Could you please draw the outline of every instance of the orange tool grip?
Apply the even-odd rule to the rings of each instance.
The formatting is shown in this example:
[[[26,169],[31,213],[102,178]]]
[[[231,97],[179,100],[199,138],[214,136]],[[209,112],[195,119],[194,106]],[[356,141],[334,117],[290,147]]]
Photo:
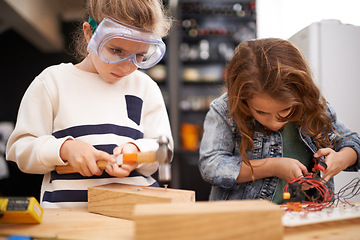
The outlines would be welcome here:
[[[138,157],[137,158],[138,154],[136,153],[126,153],[128,154],[123,154],[123,163],[126,164],[133,164],[137,163]]]

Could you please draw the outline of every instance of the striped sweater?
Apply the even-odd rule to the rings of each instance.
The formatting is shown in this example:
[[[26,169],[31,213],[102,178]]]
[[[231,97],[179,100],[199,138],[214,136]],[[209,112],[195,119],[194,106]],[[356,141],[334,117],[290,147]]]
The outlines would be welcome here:
[[[6,152],[8,160],[16,162],[20,169],[25,173],[44,174],[41,190],[41,206],[45,208],[72,208],[87,207],[87,191],[88,187],[110,183],[121,183],[148,186],[158,184],[151,176],[158,168],[158,163],[142,164],[126,178],[114,178],[105,173],[100,176],[84,177],[77,173],[73,174],[59,175],[54,170],[56,165],[65,165],[59,155],[60,146],[68,139],[77,139],[90,144],[97,149],[105,151],[111,154],[115,147],[127,142],[132,142],[142,151],[155,150],[158,146],[155,139],[162,134],[170,138],[170,147],[173,148],[173,143],[168,116],[161,92],[156,83],[144,73],[137,71],[115,83],[107,83],[97,74],[80,70],[70,63],[58,65],[49,67],[36,77],[27,90],[22,99],[15,128],[8,141]]]

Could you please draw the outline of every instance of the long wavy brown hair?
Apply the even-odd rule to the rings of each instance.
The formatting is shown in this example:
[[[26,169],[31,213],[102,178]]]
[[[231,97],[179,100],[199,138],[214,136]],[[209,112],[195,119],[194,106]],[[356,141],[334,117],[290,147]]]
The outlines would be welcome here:
[[[252,99],[255,95],[264,94],[278,101],[292,104],[291,112],[283,118],[279,116],[279,121],[284,121],[293,122],[295,125],[302,126],[303,133],[313,138],[318,148],[323,147],[335,147],[335,141],[329,138],[329,133],[333,131],[330,118],[326,113],[327,106],[324,98],[315,84],[312,79],[311,72],[303,56],[296,46],[290,42],[282,39],[272,38],[247,41],[240,43],[235,50],[234,56],[227,66],[225,79],[227,84],[229,114],[236,122],[240,135],[240,154],[246,164],[251,165],[245,151],[253,149],[254,119],[247,104],[247,100]]]

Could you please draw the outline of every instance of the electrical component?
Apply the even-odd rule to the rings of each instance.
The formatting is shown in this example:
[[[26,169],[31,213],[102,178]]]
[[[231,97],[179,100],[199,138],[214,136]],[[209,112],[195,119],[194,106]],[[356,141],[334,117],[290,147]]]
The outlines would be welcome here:
[[[296,203],[300,202],[303,204],[302,206],[303,210],[305,208],[310,211],[314,211],[333,205],[333,192],[324,185],[321,178],[314,174],[311,173],[303,177],[290,179],[283,189],[283,195],[284,199],[289,199],[290,202]],[[291,206],[287,210],[291,210],[294,208]],[[302,199],[304,194],[305,200]],[[307,188],[309,190],[303,190]]]
[[[0,197],[0,223],[41,223],[43,214],[43,210],[36,198],[32,197]]]
[[[286,206],[288,211],[292,211],[301,212],[303,209],[303,204],[302,204],[299,202],[290,202],[286,203]]]
[[[284,211],[282,221],[284,226],[299,226],[308,224],[354,218],[360,218],[360,205],[357,203],[349,203],[348,200],[353,197],[360,194],[360,178],[355,178],[348,183],[335,194],[323,184],[323,180],[314,174],[310,174],[303,177],[289,180],[287,185],[283,189],[283,195],[284,199],[290,199],[290,201],[281,205],[281,207]],[[308,201],[295,202],[291,201],[292,198],[289,187],[296,182],[295,188],[296,190],[299,183],[308,185],[315,192],[317,197],[306,195]]]
[[[315,224],[325,222],[333,222],[341,220],[356,219],[360,219],[360,205],[356,203],[352,204],[346,203],[340,203],[338,204],[334,204],[333,206],[321,209],[317,211],[305,211],[307,210],[300,211],[292,210],[283,212],[282,222],[284,226],[289,227],[293,227],[307,225]],[[291,206],[295,208],[295,205]]]
[[[347,184],[340,189],[339,190],[334,196],[335,200],[333,201],[336,203],[344,202],[347,203],[348,201],[349,200],[355,196],[359,195],[360,193],[360,178],[358,177],[357,177],[353,179]]]
[[[283,198],[285,199],[289,199],[291,203],[292,202],[301,202],[302,200],[302,184],[297,182],[291,182],[293,183],[288,183],[288,189],[287,187],[288,192],[284,192],[283,194]]]

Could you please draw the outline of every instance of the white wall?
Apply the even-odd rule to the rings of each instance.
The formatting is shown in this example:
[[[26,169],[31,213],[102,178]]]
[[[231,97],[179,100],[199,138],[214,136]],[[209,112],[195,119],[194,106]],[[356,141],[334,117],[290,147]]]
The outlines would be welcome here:
[[[360,13],[359,15],[360,4],[360,0],[278,0],[257,0],[257,34],[258,38],[273,37],[277,37],[287,39],[300,30],[314,22],[320,21],[324,19],[337,19],[346,24],[351,24],[360,26]]]

